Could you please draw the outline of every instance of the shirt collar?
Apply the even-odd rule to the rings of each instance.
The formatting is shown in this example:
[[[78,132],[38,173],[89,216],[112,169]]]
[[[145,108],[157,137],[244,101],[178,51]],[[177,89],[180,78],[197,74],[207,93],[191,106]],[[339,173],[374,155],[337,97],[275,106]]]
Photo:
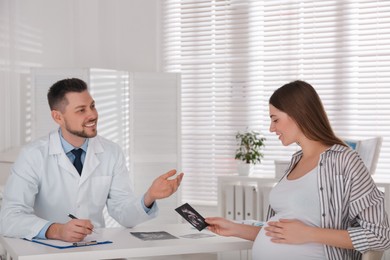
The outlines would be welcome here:
[[[350,149],[346,146],[344,146],[339,144],[335,144],[333,145],[322,153],[324,154],[330,152],[340,152],[345,150],[346,149]],[[296,152],[291,156],[294,158],[298,157],[300,160],[300,158],[302,155],[302,150],[300,150]]]
[[[66,154],[72,150],[79,147],[75,147],[65,140],[62,134],[61,128],[60,127],[58,131],[59,133],[60,139],[62,147]],[[87,139],[85,141],[80,148],[84,151],[86,152],[88,147],[89,138],[85,138]]]

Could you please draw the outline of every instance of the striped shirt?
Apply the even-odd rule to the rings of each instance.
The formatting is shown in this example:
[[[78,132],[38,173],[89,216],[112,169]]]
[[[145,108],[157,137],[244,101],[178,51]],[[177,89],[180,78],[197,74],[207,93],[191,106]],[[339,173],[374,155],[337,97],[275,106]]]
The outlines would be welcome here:
[[[318,178],[317,178],[321,212],[321,227],[331,229],[348,230],[351,239],[355,250],[340,248],[324,245],[326,256],[328,260],[360,260],[363,253],[369,250],[376,250],[381,251],[390,248],[390,231],[388,219],[385,209],[384,196],[383,192],[379,191],[370,175],[368,170],[356,152],[348,147],[336,144],[321,154],[318,166]],[[302,157],[302,151],[299,151],[293,155],[289,168],[284,175],[290,172]],[[267,220],[276,213],[269,207]]]

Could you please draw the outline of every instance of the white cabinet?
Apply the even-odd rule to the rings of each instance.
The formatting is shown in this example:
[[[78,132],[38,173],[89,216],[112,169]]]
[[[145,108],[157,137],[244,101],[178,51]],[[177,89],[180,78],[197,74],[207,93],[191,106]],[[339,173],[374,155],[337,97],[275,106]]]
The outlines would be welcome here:
[[[237,175],[221,176],[218,179],[218,208],[220,216],[233,220],[265,220],[267,214],[269,202],[269,193],[272,188],[285,173],[288,168],[290,161],[279,161],[281,160],[275,162],[275,177],[263,176],[258,175],[254,176],[241,176]]]
[[[226,218],[234,220],[265,220],[268,207],[268,196],[270,191],[277,181],[275,178],[257,177],[241,176],[235,175],[233,176],[222,176],[218,177],[218,205],[219,215]],[[237,189],[241,194],[236,194]],[[254,212],[249,215],[248,217],[248,212]],[[241,191],[244,190],[242,198]]]

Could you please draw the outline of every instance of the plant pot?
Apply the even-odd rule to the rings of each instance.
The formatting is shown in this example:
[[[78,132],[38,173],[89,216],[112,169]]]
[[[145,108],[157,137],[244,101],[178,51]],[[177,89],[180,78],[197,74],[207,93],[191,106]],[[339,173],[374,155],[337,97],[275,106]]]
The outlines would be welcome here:
[[[254,164],[247,163],[241,162],[239,162],[237,166],[238,174],[241,176],[250,176],[252,173],[254,168]]]

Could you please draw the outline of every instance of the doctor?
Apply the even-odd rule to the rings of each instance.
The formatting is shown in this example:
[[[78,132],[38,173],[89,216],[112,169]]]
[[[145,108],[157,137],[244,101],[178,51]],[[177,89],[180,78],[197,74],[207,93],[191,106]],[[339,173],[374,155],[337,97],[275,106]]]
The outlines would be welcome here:
[[[177,190],[183,177],[183,173],[173,177],[177,171],[172,170],[155,179],[144,195],[137,198],[130,187],[129,175],[121,148],[117,144],[97,135],[98,114],[93,100],[84,81],[74,78],[59,81],[50,88],[47,95],[52,117],[60,127],[48,135],[29,144],[23,148],[12,169],[11,174],[5,188],[0,218],[0,233],[8,237],[54,239],[72,242],[80,241],[90,234],[95,227],[104,227],[103,208],[107,205],[108,213],[119,223],[126,227],[132,227],[156,216],[158,210],[156,200],[168,197]],[[75,215],[77,219],[68,218],[68,214]]]

